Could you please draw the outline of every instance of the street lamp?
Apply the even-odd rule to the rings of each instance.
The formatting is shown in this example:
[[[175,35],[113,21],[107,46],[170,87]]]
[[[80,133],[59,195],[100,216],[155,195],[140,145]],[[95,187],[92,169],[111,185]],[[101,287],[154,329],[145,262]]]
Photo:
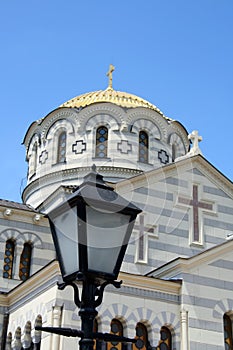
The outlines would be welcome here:
[[[97,314],[96,307],[102,303],[104,289],[109,283],[120,289],[121,281],[116,281],[125,253],[128,244],[135,220],[141,209],[137,208],[134,204],[130,203],[114,191],[113,188],[105,184],[101,175],[96,172],[96,168],[94,165],[91,172],[84,177],[84,181],[68,199],[68,200],[57,207],[47,214],[49,221],[62,276],[64,282],[59,284],[59,288],[63,289],[68,285],[72,286],[74,290],[74,298],[75,304],[80,308],[79,313],[82,323],[81,331],[71,329],[43,327],[40,329],[46,331],[69,336],[76,336],[81,337],[80,344],[81,349],[89,350],[93,349],[94,339],[123,342],[129,341],[134,342],[134,340],[123,337],[115,336],[111,334],[93,333],[93,323]],[[82,293],[80,299],[78,285],[82,281]]]

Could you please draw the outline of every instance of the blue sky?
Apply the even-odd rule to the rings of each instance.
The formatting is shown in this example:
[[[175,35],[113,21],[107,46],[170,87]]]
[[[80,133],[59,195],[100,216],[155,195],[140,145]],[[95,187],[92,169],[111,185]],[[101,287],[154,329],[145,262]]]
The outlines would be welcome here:
[[[166,116],[180,121],[189,132],[197,129],[203,138],[200,147],[204,156],[227,177],[233,181],[232,131],[233,127],[233,0],[133,0],[102,1],[54,0],[1,0],[0,5],[0,42],[1,46],[0,65],[1,72],[0,85],[1,114],[0,145],[2,165],[0,175],[0,198],[21,201],[21,192],[25,184],[27,168],[24,148],[21,144],[26,131],[32,122],[43,117],[65,101],[82,93],[107,88],[106,73],[111,62],[116,68],[113,77],[113,87],[117,90],[129,92],[143,97],[161,109]]]

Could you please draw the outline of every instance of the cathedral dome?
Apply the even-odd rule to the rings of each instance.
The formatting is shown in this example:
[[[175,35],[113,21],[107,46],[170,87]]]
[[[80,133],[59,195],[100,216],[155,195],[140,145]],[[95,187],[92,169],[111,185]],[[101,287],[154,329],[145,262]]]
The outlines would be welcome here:
[[[119,106],[126,108],[130,108],[141,107],[148,108],[157,112],[164,116],[162,112],[157,107],[146,100],[133,94],[125,92],[117,91],[110,87],[105,90],[100,90],[83,94],[69,100],[61,105],[60,107],[65,107],[76,108],[85,107],[97,103],[106,102],[113,103]]]
[[[157,168],[175,161],[177,157],[183,156],[189,151],[189,142],[186,129],[178,122],[165,116],[156,106],[144,99],[133,94],[114,90],[112,86],[112,75],[113,67],[110,65],[109,76],[109,83],[107,89],[82,94],[67,101],[41,119],[31,124],[26,134],[23,142],[26,148],[26,159],[28,163],[28,169],[27,184],[23,193],[23,201],[36,208],[62,186],[76,186],[83,182],[83,178],[90,170],[94,162],[98,171],[103,175],[105,180],[114,183]]]

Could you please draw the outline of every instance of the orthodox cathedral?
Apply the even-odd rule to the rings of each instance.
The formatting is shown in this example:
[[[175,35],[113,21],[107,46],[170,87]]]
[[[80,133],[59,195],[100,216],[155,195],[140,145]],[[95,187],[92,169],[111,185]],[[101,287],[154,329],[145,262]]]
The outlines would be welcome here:
[[[62,280],[46,213],[67,200],[95,164],[98,172],[113,189],[127,200],[136,204],[142,211],[137,217],[119,276],[123,282],[120,290],[109,286],[105,290],[103,302],[99,307],[94,326],[96,331],[110,333],[137,339],[136,344],[96,341],[94,349],[113,350],[214,350],[233,349],[232,329],[233,319],[233,184],[202,155],[199,145],[201,138],[197,131],[188,132],[179,121],[168,118],[153,104],[133,94],[114,90],[112,84],[112,75],[114,68],[111,64],[107,74],[109,81],[107,89],[86,93],[71,99],[30,125],[23,140],[28,164],[27,183],[22,195],[22,203],[0,200],[0,350],[40,349],[45,350],[77,349],[78,339],[35,330],[36,326],[68,327],[80,330],[80,318],[74,300],[72,288],[58,289],[56,284]]]

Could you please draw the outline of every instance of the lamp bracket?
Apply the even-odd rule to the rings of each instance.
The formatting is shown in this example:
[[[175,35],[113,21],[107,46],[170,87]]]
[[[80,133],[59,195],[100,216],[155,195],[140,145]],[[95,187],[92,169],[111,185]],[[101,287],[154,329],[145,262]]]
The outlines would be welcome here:
[[[107,280],[102,283],[96,280],[87,277],[82,274],[82,278],[78,278],[77,280],[72,281],[65,281],[61,283],[57,283],[59,290],[64,290],[68,286],[73,287],[74,291],[74,302],[78,308],[90,308],[94,309],[102,303],[104,290],[107,285],[112,285],[116,288],[121,288],[122,281]],[[83,285],[81,299],[79,295],[79,289],[76,281],[78,282],[81,281]]]
[[[77,307],[78,305],[79,309],[81,306],[81,302],[79,296],[79,290],[77,284],[76,284],[73,282],[65,282],[59,283],[59,282],[57,283],[58,287],[59,290],[63,290],[68,286],[72,286],[74,290],[74,301]]]

